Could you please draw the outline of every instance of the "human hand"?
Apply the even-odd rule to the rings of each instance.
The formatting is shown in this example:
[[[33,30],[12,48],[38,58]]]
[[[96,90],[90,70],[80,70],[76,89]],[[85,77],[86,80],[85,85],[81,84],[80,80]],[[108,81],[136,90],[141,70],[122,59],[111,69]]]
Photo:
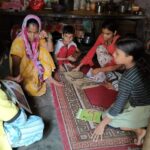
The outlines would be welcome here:
[[[99,73],[100,72],[100,68],[95,68],[97,69],[92,69],[91,73],[92,71],[92,75],[95,75]]]
[[[20,76],[22,75],[19,75],[13,79],[18,83],[19,83],[24,79]]]
[[[93,138],[93,142],[97,142],[99,138],[99,136],[102,141],[102,137],[104,132],[105,126],[104,127],[103,122],[101,122],[96,128],[93,133],[91,137],[92,140]]]
[[[44,30],[42,30],[39,34],[39,38],[41,39],[48,38],[48,35],[46,31]]]
[[[125,65],[120,65],[119,70],[125,70]]]
[[[74,68],[76,66],[70,63],[67,63],[66,65],[71,68]]]
[[[108,89],[114,89],[113,85],[112,84],[112,83],[105,81],[107,82],[103,83],[103,86],[107,88]]]
[[[75,67],[77,68],[72,69],[72,71],[78,72],[80,70],[80,66]]]
[[[72,56],[68,56],[67,59],[68,61],[75,62],[77,60]]]

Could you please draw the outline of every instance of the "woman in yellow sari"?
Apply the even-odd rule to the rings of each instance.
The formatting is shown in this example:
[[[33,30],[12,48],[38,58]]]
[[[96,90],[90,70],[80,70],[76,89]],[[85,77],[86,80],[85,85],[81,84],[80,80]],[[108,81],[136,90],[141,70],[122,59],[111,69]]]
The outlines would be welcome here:
[[[24,90],[30,95],[33,96],[40,96],[46,93],[46,82],[50,83],[51,82],[59,86],[61,85],[61,84],[52,78],[52,72],[54,71],[55,67],[53,60],[49,52],[53,51],[53,45],[51,37],[44,31],[41,31],[41,23],[40,18],[34,15],[27,15],[23,21],[21,33],[19,34],[13,42],[11,47],[10,56],[10,69],[12,73],[12,75],[16,77],[20,74],[21,77]]]

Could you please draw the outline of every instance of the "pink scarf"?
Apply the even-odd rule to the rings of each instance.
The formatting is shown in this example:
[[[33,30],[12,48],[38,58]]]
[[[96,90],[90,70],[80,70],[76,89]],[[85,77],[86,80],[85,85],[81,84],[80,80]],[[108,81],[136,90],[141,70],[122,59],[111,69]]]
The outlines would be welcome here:
[[[41,21],[39,17],[34,15],[27,15],[24,20],[22,25],[22,29],[19,35],[20,36],[21,36],[24,41],[25,45],[26,53],[28,58],[32,60],[36,69],[38,70],[38,74],[40,81],[44,81],[43,80],[44,69],[40,61],[38,60],[39,54],[38,47],[39,49],[39,39],[38,37],[34,39],[34,40],[30,45],[27,34],[27,30],[26,25],[27,27],[27,21],[31,19],[35,19],[38,22],[39,26],[39,33],[41,30]]]

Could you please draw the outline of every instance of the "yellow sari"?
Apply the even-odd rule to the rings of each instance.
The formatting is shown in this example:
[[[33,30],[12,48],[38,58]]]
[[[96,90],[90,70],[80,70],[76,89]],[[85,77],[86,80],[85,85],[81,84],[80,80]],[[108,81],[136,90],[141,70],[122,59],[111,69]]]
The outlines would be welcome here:
[[[10,69],[12,73],[12,54],[21,58],[20,69],[20,74],[23,79],[23,87],[27,92],[29,95],[34,96],[40,96],[46,93],[46,83],[44,82],[41,83],[38,77],[38,72],[34,65],[33,61],[27,57],[26,53],[25,46],[23,39],[20,37],[18,37],[13,41],[10,53]],[[55,66],[53,60],[46,48],[44,48],[45,41],[46,40],[42,39],[39,44],[39,56],[38,58],[42,65],[44,69],[43,79],[44,81],[49,78],[51,77],[53,70],[54,72]]]
[[[18,108],[9,100],[8,99],[6,94],[0,89],[0,115],[1,113],[0,118],[0,150],[12,150],[12,149],[9,143],[6,135],[4,131],[3,125],[3,121],[7,121],[12,119],[18,112]]]

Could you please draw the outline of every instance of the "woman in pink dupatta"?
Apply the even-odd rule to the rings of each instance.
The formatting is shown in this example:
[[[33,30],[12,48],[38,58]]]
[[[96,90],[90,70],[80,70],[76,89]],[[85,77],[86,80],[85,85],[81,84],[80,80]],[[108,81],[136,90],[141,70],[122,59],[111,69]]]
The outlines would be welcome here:
[[[52,78],[52,73],[55,69],[55,66],[52,58],[49,52],[53,51],[53,46],[51,38],[48,35],[45,31],[41,31],[41,23],[40,18],[34,15],[27,15],[23,21],[21,33],[19,34],[13,42],[11,47],[10,56],[10,69],[13,76],[18,76],[19,74],[22,80],[23,87],[28,94],[32,96],[40,96],[46,93],[46,82],[48,83],[52,82],[53,83],[57,85],[62,85],[56,81]]]

